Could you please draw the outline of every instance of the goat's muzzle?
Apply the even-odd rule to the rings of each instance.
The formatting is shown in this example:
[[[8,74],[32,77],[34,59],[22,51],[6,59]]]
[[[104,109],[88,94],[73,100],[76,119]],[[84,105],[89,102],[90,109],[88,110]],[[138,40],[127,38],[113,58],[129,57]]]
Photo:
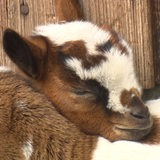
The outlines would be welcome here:
[[[128,107],[129,111],[124,114],[123,118],[120,123],[116,124],[115,126],[115,130],[119,135],[120,136],[124,137],[124,139],[129,140],[139,140],[143,138],[150,133],[151,130],[153,125],[153,120],[151,116],[147,107],[148,106],[145,106],[141,99],[137,96],[133,96],[135,97],[132,97],[128,105]]]

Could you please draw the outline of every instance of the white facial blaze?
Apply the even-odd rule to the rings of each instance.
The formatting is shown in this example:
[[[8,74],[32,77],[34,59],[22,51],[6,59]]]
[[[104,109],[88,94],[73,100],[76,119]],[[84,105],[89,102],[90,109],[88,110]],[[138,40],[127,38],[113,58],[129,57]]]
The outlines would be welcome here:
[[[83,80],[93,79],[98,81],[102,86],[109,90],[109,103],[106,107],[113,110],[118,112],[123,113],[128,110],[126,107],[121,105],[120,98],[121,92],[125,89],[129,90],[133,87],[138,89],[140,92],[140,87],[135,76],[134,71],[132,60],[130,57],[123,54],[118,53],[118,50],[112,47],[111,52],[112,53],[106,54],[107,61],[102,61],[100,64],[90,68],[91,69],[85,69],[82,64],[81,60],[76,58],[67,59],[66,61],[66,65],[71,69]]]
[[[91,69],[85,69],[82,64],[81,60],[74,57],[66,60],[66,65],[71,69],[83,80],[92,79],[96,80],[104,87],[109,90],[109,104],[106,106],[109,108],[122,113],[128,109],[124,107],[126,106],[122,106],[120,102],[120,98],[121,92],[125,89],[129,90],[134,87],[140,92],[141,88],[137,82],[133,65],[132,51],[126,41],[119,37],[114,37],[119,39],[118,43],[127,50],[127,55],[124,53],[122,53],[123,49],[122,50],[116,45],[111,46],[111,49],[105,53],[101,53],[100,51],[97,51],[97,45],[101,45],[107,42],[112,36],[112,32],[103,30],[92,23],[79,21],[72,22],[63,24],[52,24],[44,26],[38,26],[34,32],[35,35],[41,35],[45,36],[58,45],[62,45],[68,41],[74,41],[79,40],[84,41],[87,52],[90,56],[95,55],[103,55],[106,57],[106,61],[102,60],[100,64],[90,68]]]

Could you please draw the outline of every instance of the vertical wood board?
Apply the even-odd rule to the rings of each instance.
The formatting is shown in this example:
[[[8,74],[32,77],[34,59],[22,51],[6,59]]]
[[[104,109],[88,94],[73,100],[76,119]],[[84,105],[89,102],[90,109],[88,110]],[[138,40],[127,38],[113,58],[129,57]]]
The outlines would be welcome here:
[[[11,28],[15,30],[23,35],[30,35],[35,26],[42,24],[52,23],[56,22],[54,2],[54,0],[6,0],[1,0],[0,3],[0,29],[0,64],[3,65],[14,66],[10,61],[4,54],[2,47],[2,39],[3,31],[7,28]]]

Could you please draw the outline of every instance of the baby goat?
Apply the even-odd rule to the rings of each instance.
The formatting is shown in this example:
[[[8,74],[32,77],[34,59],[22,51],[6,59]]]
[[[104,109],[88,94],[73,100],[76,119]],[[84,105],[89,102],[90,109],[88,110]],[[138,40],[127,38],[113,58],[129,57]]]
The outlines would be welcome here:
[[[20,77],[16,75],[9,71],[5,71],[0,68],[1,72],[0,73],[0,160],[12,160],[10,159],[19,160],[63,160],[61,159],[70,160],[74,159],[79,160],[91,160],[93,151],[96,146],[97,141],[97,137],[88,136],[82,133],[69,121],[59,114],[51,102],[44,96],[31,87],[30,83],[26,82]]]
[[[31,84],[9,71],[1,70],[0,75],[0,92],[1,96],[0,121],[0,159],[7,160],[13,159],[18,160],[56,159],[111,160],[133,160],[137,158],[143,160],[150,159],[159,160],[160,145],[148,145],[134,142],[122,141],[111,143],[107,140],[103,138],[95,136],[90,136],[80,132],[72,123],[63,117],[60,112],[73,122],[81,129],[92,134],[100,134],[111,140],[124,139],[136,140],[144,137],[152,130],[146,139],[151,143],[158,142],[158,135],[152,133],[159,133],[154,119],[152,126],[152,119],[147,109],[140,99],[140,87],[136,79],[134,72],[131,52],[129,47],[125,41],[121,39],[112,31],[103,31],[94,25],[87,22],[73,22],[61,25],[52,25],[40,27],[34,36],[28,38],[24,38],[14,31],[8,29],[4,34],[4,48],[9,56],[26,75],[28,75],[35,86],[49,96],[55,104],[54,106],[46,97],[31,87]],[[55,32],[55,41],[50,37],[53,37],[52,32]],[[107,40],[105,44],[102,39]],[[90,35],[86,34],[87,30]]]
[[[89,134],[100,135],[112,141],[125,139],[126,140],[139,140],[144,138],[152,129],[154,125],[153,119],[144,103],[141,101],[141,88],[136,78],[133,63],[133,57],[131,49],[127,43],[118,35],[110,29],[102,29],[91,23],[76,21],[74,22],[59,24],[52,24],[38,27],[30,38],[24,38],[14,31],[9,29],[5,31],[3,41],[5,51],[12,61],[27,75],[32,79],[35,86],[46,94],[55,104],[59,112],[65,116],[79,127],[83,131]]]

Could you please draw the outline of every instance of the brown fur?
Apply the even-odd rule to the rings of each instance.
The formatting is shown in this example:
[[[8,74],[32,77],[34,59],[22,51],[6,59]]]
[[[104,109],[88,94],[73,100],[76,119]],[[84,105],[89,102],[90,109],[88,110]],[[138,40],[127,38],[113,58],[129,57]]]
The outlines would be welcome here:
[[[74,0],[55,0],[55,2],[56,16],[58,17],[58,21],[66,21],[81,20],[83,19],[83,14],[81,10],[80,5],[79,6],[78,1]]]
[[[3,101],[0,102],[5,104],[0,105],[0,110],[5,111],[0,113],[0,122],[4,121],[1,126],[0,131],[0,159],[7,160],[13,159],[18,160],[23,160],[24,156],[22,153],[21,148],[26,141],[26,138],[32,135],[34,148],[34,152],[32,156],[32,160],[43,159],[71,159],[84,159],[91,160],[91,152],[95,146],[97,138],[84,135],[85,134],[79,132],[76,127],[58,113],[49,101],[42,95],[31,88],[23,81],[13,75],[9,75],[6,82],[5,78],[5,89],[6,87],[6,83],[9,82],[7,89],[0,90],[4,92],[2,97]],[[70,80],[66,81],[56,78],[56,76],[60,78],[66,76],[68,72],[63,68],[65,72],[58,72],[62,71],[56,66],[58,62],[55,61],[58,59],[52,60],[56,57],[57,49],[53,44],[49,47],[50,43],[42,37],[35,37],[35,39],[29,40],[25,39],[25,41],[30,48],[29,50],[33,55],[31,62],[26,65],[23,64],[26,57],[31,58],[27,56],[22,57],[22,63],[19,63],[21,59],[19,59],[18,55],[14,57],[10,54],[9,56],[18,66],[26,74],[34,81],[34,85],[36,86],[49,96],[57,105],[61,106],[56,108],[63,114],[79,126],[80,122],[80,128],[89,133],[106,135],[110,137],[110,139],[116,140],[116,136],[112,133],[109,132],[113,124],[114,126],[114,121],[118,121],[124,118],[116,113],[114,113],[109,122],[105,120],[106,115],[104,115],[105,111],[97,106],[95,105],[91,105],[92,103],[87,104],[92,108],[86,108],[86,103],[81,99],[77,102],[77,98],[75,95],[66,92],[71,87],[67,86]],[[77,1],[71,0],[55,0],[56,10],[56,16],[58,16],[59,21],[68,21],[80,19],[83,19],[83,15],[79,8]],[[155,120],[152,131],[144,140],[145,143],[157,143],[160,138],[159,120]],[[112,35],[108,45],[110,47],[114,46],[121,50],[122,54],[128,54],[126,48],[119,43],[119,38],[116,33],[111,31]],[[17,102],[19,99],[24,100],[26,99],[28,108],[25,110],[9,104]],[[85,61],[84,65],[87,69],[93,63],[98,63],[102,60],[104,60],[103,57],[92,57],[89,62]],[[17,53],[17,49],[20,49],[20,52],[26,52],[22,46],[22,50],[15,45],[11,50],[13,53]],[[98,50],[103,52],[106,44],[102,46],[98,46]],[[15,92],[15,87],[17,92],[12,96],[12,91]],[[76,81],[77,77],[70,75]],[[92,96],[88,95],[87,98],[93,98]],[[32,61],[36,56],[36,61],[32,62]],[[85,49],[83,45],[82,43],[81,48]],[[78,51],[73,47],[73,51]],[[57,87],[53,87],[53,84],[57,85]],[[123,103],[127,103],[126,99]],[[111,122],[111,126],[107,125]],[[4,83],[2,79],[0,82]],[[100,124],[102,125],[98,128],[97,128]],[[97,101],[94,101],[97,105]],[[108,111],[108,117],[110,114]],[[9,124],[5,122],[10,122]]]
[[[51,102],[43,95],[36,90],[31,87],[30,83],[26,82],[20,77],[10,72],[6,73],[0,73],[0,138],[0,160],[26,160],[23,153],[23,148],[30,139],[33,147],[33,153],[31,157],[32,160],[44,159],[51,160],[59,160],[63,159],[70,160],[87,160],[91,159],[92,152],[95,147],[97,141],[97,137],[92,136],[88,136],[82,133],[69,121],[59,114]]]
[[[123,106],[126,106],[124,105],[128,106],[132,98],[133,93],[134,95],[135,96],[140,97],[140,93],[136,90],[138,89],[133,88],[132,89],[128,91],[126,90],[122,91],[120,99]]]
[[[60,47],[60,52],[63,53],[64,56],[75,57],[82,60],[83,67],[87,69],[88,69],[93,66],[97,65],[101,63],[101,61],[106,61],[106,57],[105,57],[102,55],[96,55],[92,56],[87,54],[87,51],[88,53],[86,46],[85,48],[85,43],[81,40],[77,41],[71,41],[67,42]]]
[[[154,120],[152,129],[150,133],[151,134],[149,134],[141,140],[142,143],[153,144],[160,144],[160,119],[155,117],[153,117]]]

